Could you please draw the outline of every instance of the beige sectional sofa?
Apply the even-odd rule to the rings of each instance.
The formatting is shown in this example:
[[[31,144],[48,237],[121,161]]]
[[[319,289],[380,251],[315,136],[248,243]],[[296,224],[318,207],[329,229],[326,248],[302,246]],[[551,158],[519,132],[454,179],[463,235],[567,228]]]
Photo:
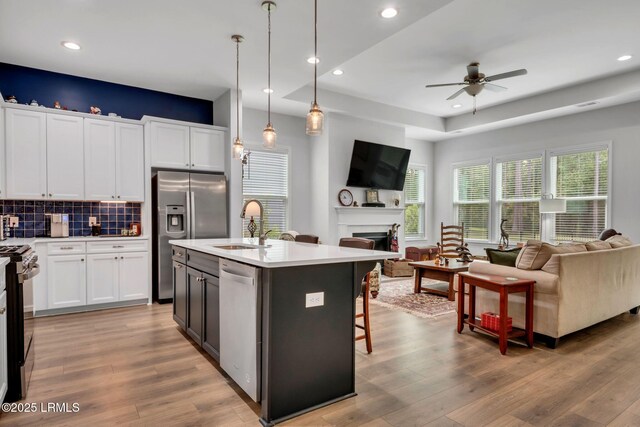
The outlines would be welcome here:
[[[469,272],[479,274],[495,274],[503,276],[535,280],[534,297],[534,332],[550,337],[549,343],[553,348],[558,338],[605,320],[640,306],[640,245],[630,245],[606,250],[594,249],[587,251],[563,253],[553,255],[542,269],[524,269],[493,264],[483,261],[475,261],[470,265]],[[499,312],[498,293],[477,289],[476,314],[488,311]],[[524,294],[510,294],[509,299],[509,314],[513,319],[514,326],[522,327],[524,323]]]

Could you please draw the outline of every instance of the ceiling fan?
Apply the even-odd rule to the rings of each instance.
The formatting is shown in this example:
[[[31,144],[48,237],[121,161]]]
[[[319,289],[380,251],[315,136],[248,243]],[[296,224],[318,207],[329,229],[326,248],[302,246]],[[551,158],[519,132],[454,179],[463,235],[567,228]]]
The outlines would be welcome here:
[[[527,69],[521,69],[489,76],[479,72],[479,62],[472,62],[467,67],[468,74],[464,77],[464,81],[459,83],[454,83],[425,85],[426,88],[464,85],[464,87],[446,99],[451,100],[465,92],[474,98],[474,103],[473,114],[476,113],[475,97],[485,88],[491,91],[498,92],[506,90],[508,88],[491,83],[492,82],[498,80],[527,74]]]

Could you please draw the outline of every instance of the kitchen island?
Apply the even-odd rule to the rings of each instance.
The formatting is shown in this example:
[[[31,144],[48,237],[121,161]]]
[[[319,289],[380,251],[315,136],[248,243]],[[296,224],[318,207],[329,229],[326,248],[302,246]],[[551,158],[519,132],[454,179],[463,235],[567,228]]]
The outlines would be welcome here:
[[[355,395],[355,300],[361,290],[361,281],[379,260],[400,257],[397,253],[267,239],[265,246],[257,245],[258,239],[197,239],[171,241],[174,257],[174,319],[191,337],[220,362],[221,366],[252,399],[261,403],[261,423],[271,425]]]

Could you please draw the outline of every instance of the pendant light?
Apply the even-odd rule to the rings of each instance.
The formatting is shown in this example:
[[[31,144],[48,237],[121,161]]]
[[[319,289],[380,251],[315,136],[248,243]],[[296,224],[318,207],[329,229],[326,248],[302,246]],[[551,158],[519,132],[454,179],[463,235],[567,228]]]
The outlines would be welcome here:
[[[322,111],[320,109],[316,99],[317,91],[317,66],[318,62],[317,49],[317,0],[314,0],[314,75],[314,99],[311,105],[311,109],[307,115],[306,122],[306,134],[312,136],[317,136],[322,134],[323,128],[323,120],[324,116]]]
[[[240,137],[240,122],[239,99],[239,44],[244,40],[243,36],[239,35],[234,35],[230,38],[236,43],[236,137],[233,142],[232,151],[233,159],[238,160],[242,160],[244,149],[243,143]]]
[[[277,136],[271,122],[270,107],[271,90],[268,90],[268,122],[263,131],[263,145],[265,148],[272,149],[276,147],[276,138]],[[272,90],[270,77],[271,75],[271,12],[276,9],[276,5],[274,1],[267,0],[262,2],[262,8],[268,12],[268,88]]]

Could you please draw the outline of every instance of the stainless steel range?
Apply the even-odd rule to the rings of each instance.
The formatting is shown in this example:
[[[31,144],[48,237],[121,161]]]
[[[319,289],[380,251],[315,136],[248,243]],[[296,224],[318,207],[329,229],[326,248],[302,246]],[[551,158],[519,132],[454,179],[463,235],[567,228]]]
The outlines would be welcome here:
[[[8,388],[5,401],[10,402],[25,399],[35,357],[34,344],[33,292],[32,280],[39,272],[38,257],[28,245],[22,246],[0,246],[0,257],[10,257],[11,261],[6,268],[7,315],[8,371]]]

